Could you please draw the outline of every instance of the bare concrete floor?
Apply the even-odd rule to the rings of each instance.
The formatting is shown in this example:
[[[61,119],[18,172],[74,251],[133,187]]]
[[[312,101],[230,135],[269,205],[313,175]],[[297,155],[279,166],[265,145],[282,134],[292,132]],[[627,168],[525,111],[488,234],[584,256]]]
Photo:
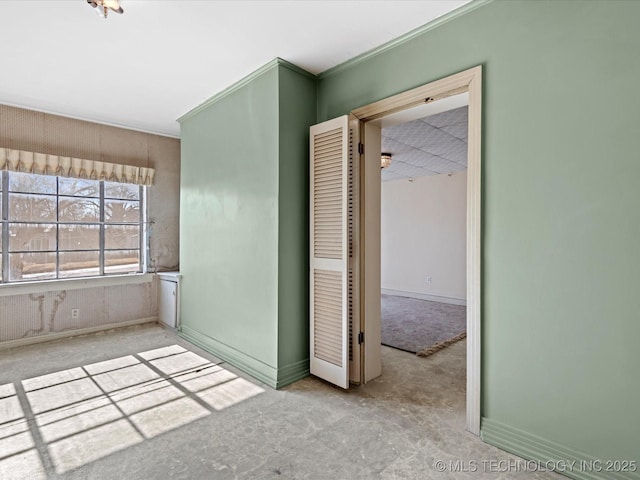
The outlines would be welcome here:
[[[465,346],[464,340],[426,359],[383,346],[384,376],[364,386],[342,391],[311,376],[276,392],[157,325],[121,329],[0,352],[0,479],[235,479],[375,479],[558,479],[559,475],[528,471],[516,466],[520,459],[492,447],[464,431]]]

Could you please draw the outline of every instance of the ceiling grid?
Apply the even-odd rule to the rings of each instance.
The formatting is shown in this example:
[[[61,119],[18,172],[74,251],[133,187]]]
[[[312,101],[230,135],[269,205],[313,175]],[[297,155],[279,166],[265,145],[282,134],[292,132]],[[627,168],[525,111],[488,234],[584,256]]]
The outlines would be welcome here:
[[[382,151],[393,154],[391,165],[382,171],[382,181],[386,181],[449,173],[467,170],[468,113],[468,107],[464,106],[397,125],[382,128]]]

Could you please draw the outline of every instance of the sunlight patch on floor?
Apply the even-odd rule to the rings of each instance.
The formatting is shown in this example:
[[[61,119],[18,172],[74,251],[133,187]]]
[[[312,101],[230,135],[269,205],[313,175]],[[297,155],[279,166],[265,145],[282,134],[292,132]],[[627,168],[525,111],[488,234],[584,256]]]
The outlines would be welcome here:
[[[5,458],[0,459],[0,478],[6,479],[23,478],[31,480],[44,480],[48,479],[38,453],[35,449]],[[16,472],[19,472],[19,476],[16,478]]]
[[[0,385],[0,478],[31,478],[46,478],[42,456],[44,452],[59,475],[185,425],[262,393],[263,389],[202,357],[177,345],[125,356],[24,380],[18,384]],[[33,436],[44,444],[39,451]]]
[[[132,422],[142,433],[147,438],[152,438],[166,432],[187,424],[211,414],[209,410],[189,398],[184,397],[177,400],[159,405],[153,409],[145,410],[130,417]]]
[[[12,478],[18,470],[25,478],[40,479],[47,479],[46,475],[38,453],[35,447],[35,443],[13,384],[0,385],[0,478],[6,479]]]
[[[237,378],[230,381],[208,389],[198,393],[197,396],[216,410],[221,410],[232,406],[265,391],[263,389],[242,378]]]
[[[145,440],[127,420],[122,419],[92,429],[86,430],[48,445],[49,453],[58,473],[62,473],[99,459],[117,451],[130,447]]]

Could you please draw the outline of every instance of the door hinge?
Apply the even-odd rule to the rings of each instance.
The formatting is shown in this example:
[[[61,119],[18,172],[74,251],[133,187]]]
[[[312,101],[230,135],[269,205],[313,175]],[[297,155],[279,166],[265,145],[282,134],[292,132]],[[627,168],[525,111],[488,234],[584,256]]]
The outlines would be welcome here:
[[[362,155],[363,153],[364,155],[364,144],[362,143],[358,143],[358,153]]]
[[[364,342],[364,332],[360,332],[358,335],[358,344],[363,344]]]

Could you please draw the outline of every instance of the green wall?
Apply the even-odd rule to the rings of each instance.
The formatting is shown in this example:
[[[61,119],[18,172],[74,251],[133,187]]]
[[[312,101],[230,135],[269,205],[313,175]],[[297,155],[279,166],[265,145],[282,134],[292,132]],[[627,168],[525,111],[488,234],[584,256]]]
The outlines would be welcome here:
[[[181,294],[181,330],[185,337],[274,387],[278,387],[308,374],[308,238],[307,229],[308,163],[307,130],[315,119],[315,77],[277,58],[253,74],[181,118],[181,222],[180,255],[183,278]]]
[[[278,319],[278,365],[289,365],[286,371],[281,371],[282,383],[289,383],[290,370],[297,376],[303,361],[305,372],[309,369],[309,204],[309,127],[316,123],[316,79],[310,75],[306,76],[289,68],[279,68],[279,132],[280,158],[279,181],[280,188],[279,203],[279,243],[278,254],[279,264],[278,291],[279,314]]]
[[[484,70],[483,101],[483,155],[482,432],[484,440],[528,458],[543,460],[640,460],[640,387],[636,372],[640,364],[640,297],[638,290],[640,215],[638,196],[640,181],[640,96],[636,91],[640,82],[640,28],[640,1],[542,1],[476,2],[404,39],[321,74],[319,80],[278,59],[182,118],[181,250],[183,335],[276,388],[308,373],[308,126],[372,102],[482,63]],[[573,471],[575,478],[640,478],[637,473],[588,475]]]
[[[640,133],[640,60],[640,1],[497,1],[483,5],[472,4],[467,12],[381,52],[355,60],[321,75],[318,84],[318,121],[340,116],[355,108],[482,63],[483,67],[483,179],[482,391],[483,439],[530,458],[620,459],[640,461],[640,385],[638,381],[640,326],[640,207]],[[617,478],[607,473],[597,478]],[[619,478],[639,478],[628,473]]]

